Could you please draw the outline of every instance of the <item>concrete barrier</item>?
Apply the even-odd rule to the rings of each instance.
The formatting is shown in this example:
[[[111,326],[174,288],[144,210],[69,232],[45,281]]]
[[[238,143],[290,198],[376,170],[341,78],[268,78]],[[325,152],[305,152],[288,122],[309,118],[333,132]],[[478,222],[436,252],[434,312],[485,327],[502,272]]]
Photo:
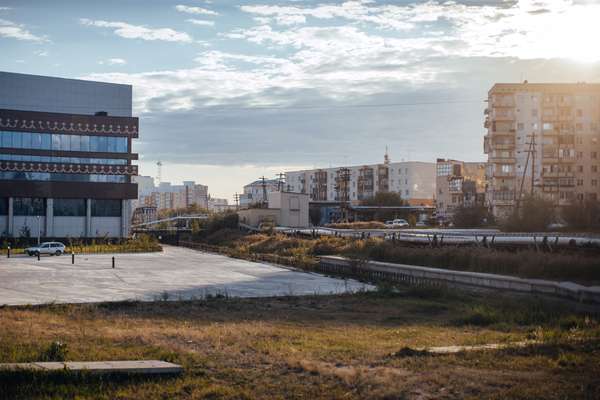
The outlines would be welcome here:
[[[457,271],[426,267],[371,261],[353,260],[336,256],[321,256],[318,268],[323,272],[348,275],[360,277],[370,280],[382,280],[390,282],[402,282],[412,284],[435,285],[452,285],[520,292],[525,293],[548,295],[565,298],[581,302],[600,304],[600,286],[585,286],[570,282],[562,282],[534,279],[526,279],[509,276],[484,273]]]

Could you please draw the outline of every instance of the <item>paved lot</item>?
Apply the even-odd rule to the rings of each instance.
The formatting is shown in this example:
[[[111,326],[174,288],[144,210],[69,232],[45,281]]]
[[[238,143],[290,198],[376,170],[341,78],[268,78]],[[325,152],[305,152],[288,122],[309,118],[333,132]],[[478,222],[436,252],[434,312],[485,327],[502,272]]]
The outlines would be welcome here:
[[[111,268],[111,254],[99,255],[76,255],[76,263],[72,266],[70,256],[53,257],[45,256],[39,262],[36,257],[18,256],[10,258],[0,258],[0,305],[40,304],[52,302],[61,303],[75,303],[130,300],[150,301],[160,299],[167,293],[170,300],[196,298],[219,293],[237,297],[263,297],[281,295],[322,294],[339,293],[364,289],[366,285],[350,280],[346,282],[316,274],[300,272],[266,264],[233,259],[224,256],[175,247],[166,247],[162,253],[116,254],[116,269]]]

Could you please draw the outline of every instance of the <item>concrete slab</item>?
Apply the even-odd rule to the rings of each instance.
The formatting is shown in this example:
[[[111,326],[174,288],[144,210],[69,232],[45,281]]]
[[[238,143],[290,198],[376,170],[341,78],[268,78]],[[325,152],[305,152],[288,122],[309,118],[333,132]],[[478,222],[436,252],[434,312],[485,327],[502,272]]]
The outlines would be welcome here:
[[[132,361],[112,361],[90,362],[45,362],[23,363],[8,363],[0,364],[0,370],[8,370],[12,371],[19,370],[42,371],[56,371],[60,370],[77,371],[83,371],[102,374],[109,373],[124,373],[147,374],[170,374],[181,373],[184,369],[179,365],[158,360],[134,360]]]
[[[318,274],[302,272],[265,263],[250,262],[184,248],[166,246],[161,253],[76,255],[76,262],[72,266],[70,256],[36,258],[24,256],[0,258],[0,304],[13,305],[56,303],[78,303],[135,300],[145,301],[202,298],[207,296],[220,294],[233,297],[262,297],[288,295],[329,294],[368,290],[373,288],[357,281],[332,278]],[[116,260],[116,269],[111,269],[111,260],[114,255]]]

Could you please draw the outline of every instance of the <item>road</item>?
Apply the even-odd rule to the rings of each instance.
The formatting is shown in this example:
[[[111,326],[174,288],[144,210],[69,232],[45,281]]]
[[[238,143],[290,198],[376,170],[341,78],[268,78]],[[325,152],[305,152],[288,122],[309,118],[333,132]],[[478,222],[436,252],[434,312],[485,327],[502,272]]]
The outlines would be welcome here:
[[[55,303],[80,303],[131,300],[151,301],[165,298],[169,300],[199,298],[209,295],[222,294],[234,297],[263,297],[285,295],[329,294],[370,288],[357,281],[336,279],[317,274],[307,273],[268,264],[235,259],[220,255],[201,252],[185,248],[165,246],[164,251],[159,253],[115,254],[116,268],[111,269],[111,254],[89,255],[77,255],[75,264],[71,265],[71,257],[67,255],[56,257],[44,256],[39,262],[36,257],[18,256],[0,258],[0,304],[13,305]]]

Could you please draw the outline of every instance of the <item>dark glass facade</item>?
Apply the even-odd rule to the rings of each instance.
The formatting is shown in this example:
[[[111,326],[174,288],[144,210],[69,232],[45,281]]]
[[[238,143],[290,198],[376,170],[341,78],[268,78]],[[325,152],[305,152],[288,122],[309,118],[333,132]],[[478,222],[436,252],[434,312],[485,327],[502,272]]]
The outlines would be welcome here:
[[[122,212],[121,202],[117,200],[99,200],[93,199],[91,205],[91,213],[92,217],[120,217]]]
[[[86,199],[53,199],[53,214],[55,217],[60,216],[76,216],[81,217],[86,216]]]
[[[93,136],[69,134],[58,134],[42,133],[7,131],[0,131],[0,146],[4,148],[45,150],[95,152],[124,153],[128,153],[128,141],[126,137],[101,136]]]
[[[17,198],[19,197],[13,199],[13,214],[16,216],[46,216],[46,208],[45,199],[41,198]]]

